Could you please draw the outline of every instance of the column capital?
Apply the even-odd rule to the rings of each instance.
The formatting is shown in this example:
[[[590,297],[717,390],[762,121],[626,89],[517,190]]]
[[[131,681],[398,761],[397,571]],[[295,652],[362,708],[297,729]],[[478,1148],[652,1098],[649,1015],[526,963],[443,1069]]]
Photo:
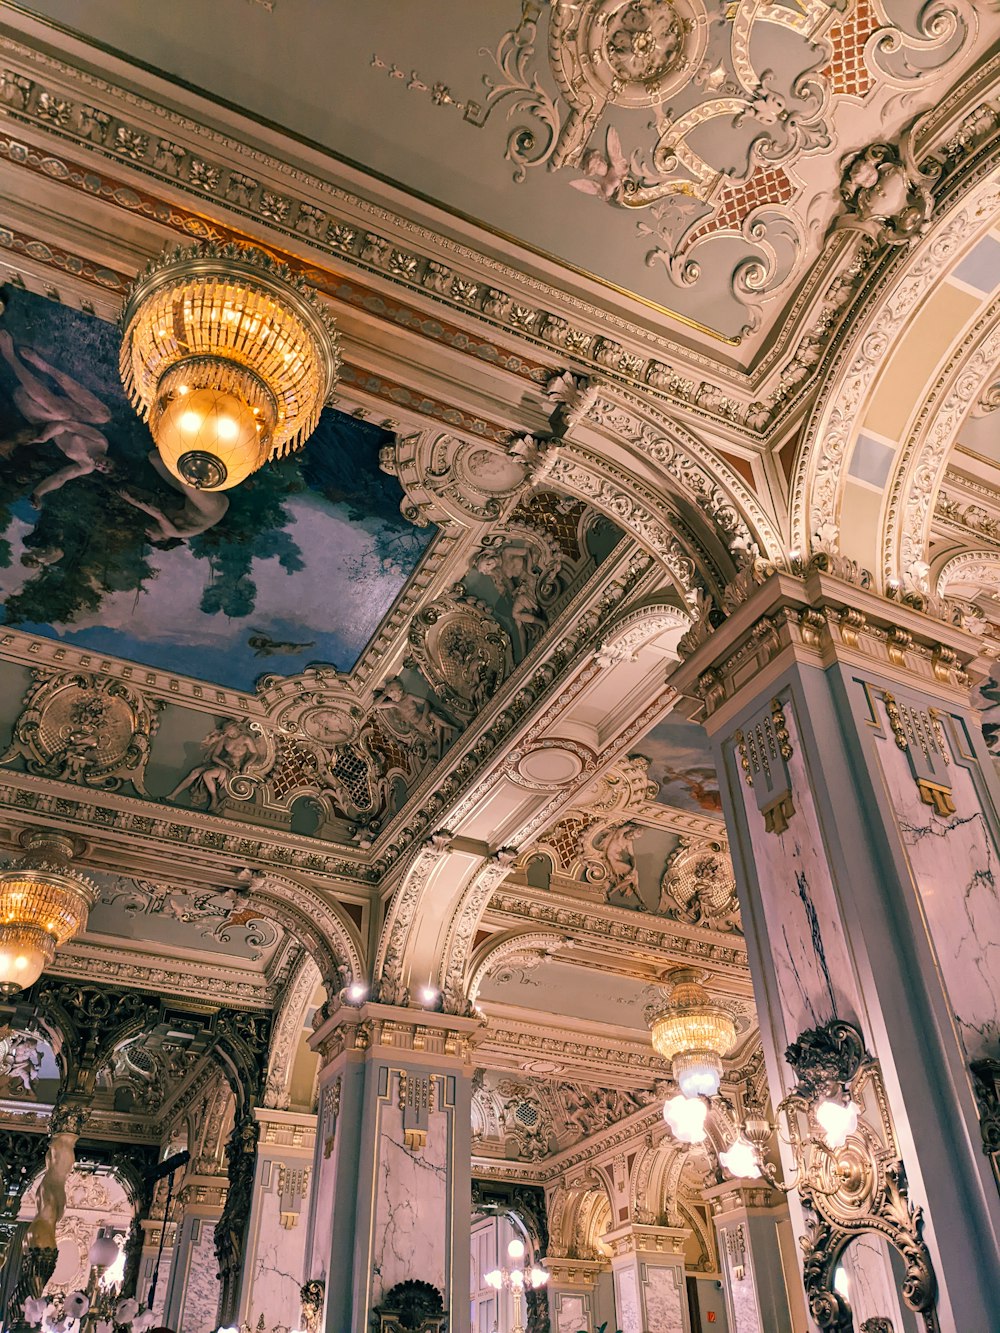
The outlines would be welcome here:
[[[574,1287],[582,1289],[590,1289],[595,1286],[599,1276],[610,1269],[609,1261],[601,1259],[582,1259],[549,1256],[541,1261],[542,1267],[550,1274],[550,1283],[554,1288]]]
[[[813,567],[801,577],[777,572],[752,589],[744,602],[732,608],[729,617],[709,633],[699,632],[684,661],[673,673],[670,681],[688,699],[699,700],[710,730],[722,725],[738,709],[744,688],[752,682],[757,692],[797,662],[824,669],[837,662],[877,673],[901,684],[919,688],[965,705],[971,683],[989,671],[990,659],[983,654],[981,636],[899,600],[892,600]]]
[[[724,1218],[731,1213],[762,1212],[774,1213],[787,1211],[787,1202],[780,1192],[765,1182],[730,1180],[718,1185],[702,1189],[702,1196],[710,1205],[713,1218]]]
[[[347,1052],[364,1056],[375,1053],[399,1057],[403,1053],[412,1058],[437,1065],[446,1062],[471,1067],[474,1040],[481,1026],[479,1019],[369,1002],[358,1007],[342,1006],[329,1016],[309,1038],[310,1048],[319,1053],[324,1064],[328,1064]]]
[[[629,1223],[606,1232],[602,1239],[612,1250],[614,1258],[633,1254],[638,1255],[683,1256],[685,1244],[692,1234],[690,1228],[648,1225],[637,1223]]]

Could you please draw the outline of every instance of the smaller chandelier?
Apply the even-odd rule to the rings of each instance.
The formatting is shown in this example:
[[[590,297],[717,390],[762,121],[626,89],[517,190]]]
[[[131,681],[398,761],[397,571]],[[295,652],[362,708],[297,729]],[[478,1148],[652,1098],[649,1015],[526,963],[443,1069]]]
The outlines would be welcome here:
[[[171,251],[151,263],[130,289],[122,314],[121,378],[136,410],[147,419],[163,463],[182,483],[205,491],[235,487],[270,459],[282,457],[299,448],[315,428],[336,383],[340,364],[334,322],[302,279],[258,249],[236,245],[205,245]]]
[[[6,997],[33,984],[54,959],[56,950],[85,927],[89,911],[97,897],[97,886],[69,864],[75,849],[73,839],[49,832],[30,833],[23,841],[27,851],[19,864],[0,872],[0,995]]]
[[[645,1009],[654,1049],[671,1064],[674,1078],[685,1097],[713,1097],[718,1093],[722,1072],[722,1059],[734,1046],[737,1034],[734,1019],[726,1007],[713,1001],[702,982],[703,974],[698,968],[682,967],[671,970],[665,978],[667,985],[660,997]]]

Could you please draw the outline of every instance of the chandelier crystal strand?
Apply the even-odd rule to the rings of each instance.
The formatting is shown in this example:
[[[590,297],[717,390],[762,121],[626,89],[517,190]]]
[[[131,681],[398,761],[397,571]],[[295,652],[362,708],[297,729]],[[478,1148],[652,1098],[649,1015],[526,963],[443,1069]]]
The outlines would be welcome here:
[[[75,848],[72,839],[49,833],[40,832],[29,835],[24,842],[28,850],[20,863],[0,873],[0,995],[8,996],[33,984],[54,959],[55,951],[85,927],[89,911],[97,897],[97,886],[69,864]]]
[[[120,372],[127,393],[140,416],[146,419],[165,465],[181,482],[205,490],[229,489],[270,460],[299,449],[314,429],[336,383],[340,365],[335,325],[312,290],[285,266],[253,247],[201,245],[169,252],[151,263],[130,290],[123,309]]]

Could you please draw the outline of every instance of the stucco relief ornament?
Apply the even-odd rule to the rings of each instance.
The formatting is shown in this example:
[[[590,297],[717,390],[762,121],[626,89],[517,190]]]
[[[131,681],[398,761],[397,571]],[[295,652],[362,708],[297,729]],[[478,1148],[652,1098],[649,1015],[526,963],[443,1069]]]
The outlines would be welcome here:
[[[840,192],[848,211],[836,221],[835,228],[863,231],[882,245],[909,245],[921,236],[930,224],[933,208],[933,184],[940,172],[940,166],[932,163],[922,170],[913,156],[912,133],[902,135],[898,145],[881,142],[870,146],[846,162]]]
[[[148,703],[138,691],[112,678],[92,673],[36,670],[34,684],[24,699],[24,709],[16,722],[12,742],[0,759],[1,764],[22,758],[29,773],[110,791],[119,791],[129,782],[137,793],[145,795],[144,773],[161,703]]]
[[[668,858],[660,886],[659,912],[679,920],[721,931],[741,933],[741,928],[734,873],[726,849],[718,842],[702,843],[684,838]]]
[[[182,794],[189,793],[192,804],[203,804],[210,812],[220,809],[228,798],[241,801],[251,799],[273,766],[276,752],[274,737],[255,724],[242,719],[223,719],[201,742],[203,757],[164,799],[176,802]]]
[[[513,661],[510,639],[483,602],[465,595],[461,585],[455,585],[450,592],[423,608],[414,619],[410,630],[409,647],[414,661],[444,704],[457,717],[467,722],[475,715],[509,673]]]

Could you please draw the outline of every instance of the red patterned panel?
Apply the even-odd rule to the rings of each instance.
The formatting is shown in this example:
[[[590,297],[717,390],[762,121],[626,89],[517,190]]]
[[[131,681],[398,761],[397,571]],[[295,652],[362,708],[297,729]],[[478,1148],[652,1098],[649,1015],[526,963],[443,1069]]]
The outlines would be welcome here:
[[[725,230],[738,230],[745,218],[762,205],[787,204],[796,191],[784,168],[759,164],[746,180],[725,186],[716,201],[714,213],[700,224],[686,241],[688,246],[705,236]]]
[[[833,94],[864,98],[875,81],[864,60],[864,48],[869,38],[880,24],[870,0],[857,0],[850,10],[829,30],[827,36],[833,51],[831,61],[822,72],[830,81]]]

